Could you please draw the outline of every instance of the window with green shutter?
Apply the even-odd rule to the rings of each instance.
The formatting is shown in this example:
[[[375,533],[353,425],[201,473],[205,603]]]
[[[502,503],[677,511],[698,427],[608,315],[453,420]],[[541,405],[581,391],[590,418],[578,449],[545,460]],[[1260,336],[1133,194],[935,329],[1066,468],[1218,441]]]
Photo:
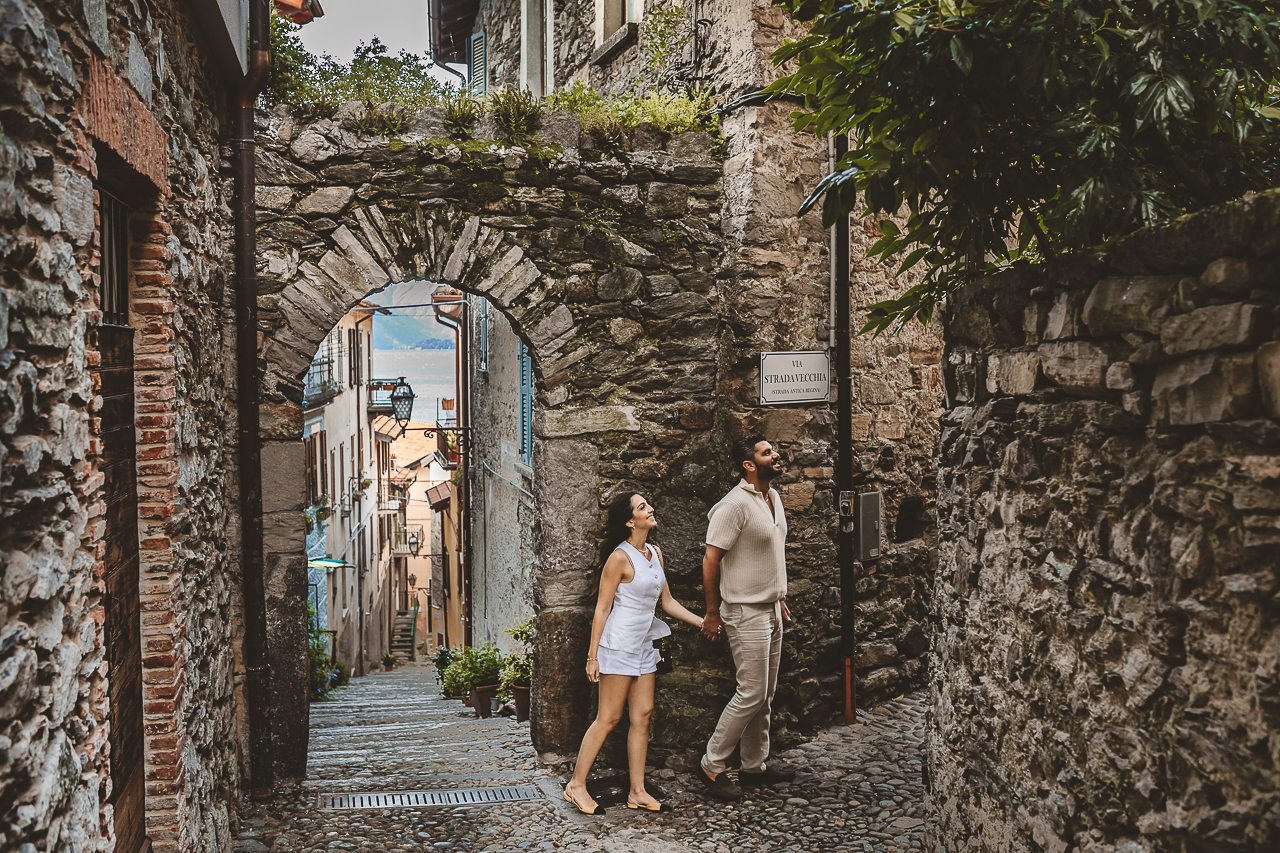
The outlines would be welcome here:
[[[532,358],[525,344],[520,343],[520,457],[523,464],[532,466],[534,397],[534,384]]]

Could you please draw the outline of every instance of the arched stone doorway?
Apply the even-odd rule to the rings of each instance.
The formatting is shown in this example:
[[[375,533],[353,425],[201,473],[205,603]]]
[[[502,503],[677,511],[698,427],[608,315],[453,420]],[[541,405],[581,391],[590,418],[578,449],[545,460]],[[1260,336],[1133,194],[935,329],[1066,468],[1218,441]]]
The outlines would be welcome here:
[[[533,739],[540,753],[567,756],[575,751],[590,703],[581,669],[589,621],[596,528],[601,496],[629,483],[672,506],[672,540],[697,540],[698,508],[704,508],[720,484],[703,473],[713,466],[719,326],[713,284],[722,269],[719,202],[721,169],[706,134],[686,134],[655,150],[609,153],[578,149],[576,122],[565,114],[545,123],[549,137],[522,147],[496,141],[455,142],[443,137],[439,118],[428,111],[412,125],[424,133],[403,138],[358,138],[332,119],[300,127],[286,114],[274,115],[259,136],[258,191],[265,562],[274,681],[276,766],[282,782],[305,776],[307,732],[306,580],[302,507],[302,378],[322,338],[353,305],[386,285],[417,278],[444,283],[487,298],[508,318],[536,361],[538,407],[535,422],[536,501],[540,522],[533,594],[538,613]]]

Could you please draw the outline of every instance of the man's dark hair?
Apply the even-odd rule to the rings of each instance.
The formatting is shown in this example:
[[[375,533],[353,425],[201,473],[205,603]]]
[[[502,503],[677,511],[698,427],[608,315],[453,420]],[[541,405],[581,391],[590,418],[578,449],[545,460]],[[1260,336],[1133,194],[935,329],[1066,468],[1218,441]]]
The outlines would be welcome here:
[[[763,434],[756,432],[751,432],[734,441],[731,447],[731,469],[734,476],[742,477],[745,473],[741,463],[748,461],[753,461],[756,447],[759,443],[769,441]]]

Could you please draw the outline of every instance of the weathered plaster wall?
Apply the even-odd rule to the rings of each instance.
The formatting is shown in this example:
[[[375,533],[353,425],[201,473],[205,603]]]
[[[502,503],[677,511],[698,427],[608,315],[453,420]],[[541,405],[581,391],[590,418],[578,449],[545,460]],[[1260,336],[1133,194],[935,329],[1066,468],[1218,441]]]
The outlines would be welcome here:
[[[500,88],[517,88],[519,83],[521,37],[520,30],[521,14],[521,0],[481,0],[473,32],[486,34],[487,72],[485,82],[487,89]]]
[[[928,747],[932,849],[949,851],[1247,851],[1274,849],[1280,841],[1279,575],[1280,532],[1280,192],[1272,191],[1120,240],[1059,264],[990,276],[955,297],[946,311],[948,410],[943,420],[939,502],[942,552],[935,593],[933,718]]]
[[[472,554],[473,638],[476,643],[492,641],[505,651],[518,650],[518,645],[504,632],[534,618],[534,579],[537,562],[534,541],[536,509],[532,492],[534,470],[520,459],[520,341],[504,316],[495,308],[488,312],[487,371],[472,370],[468,397],[470,402],[472,487],[470,491],[473,544]],[[477,306],[482,297],[471,297],[470,351],[476,364],[481,348],[480,322],[483,315]]]
[[[228,423],[231,327],[229,184],[219,175],[224,82],[209,65],[184,3],[0,2],[0,60],[6,85],[0,91],[0,417],[0,562],[4,573],[0,613],[0,845],[6,849],[91,850],[109,847],[107,690],[110,662],[104,659],[102,560],[105,523],[97,413],[98,241],[94,181],[107,181],[136,208],[132,224],[131,323],[134,327],[141,578],[147,828],[157,851],[219,849],[227,844],[238,780],[233,699],[237,575],[229,474],[233,424]]]

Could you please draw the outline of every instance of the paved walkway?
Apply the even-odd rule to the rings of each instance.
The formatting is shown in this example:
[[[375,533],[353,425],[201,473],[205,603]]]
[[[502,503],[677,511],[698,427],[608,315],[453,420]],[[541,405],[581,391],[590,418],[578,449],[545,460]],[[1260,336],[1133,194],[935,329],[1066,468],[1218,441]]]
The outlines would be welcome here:
[[[793,784],[750,792],[741,803],[730,805],[712,799],[692,776],[666,769],[651,772],[674,811],[660,815],[611,807],[602,818],[585,818],[559,798],[563,779],[538,766],[526,724],[507,718],[478,719],[457,701],[440,699],[428,665],[412,665],[354,680],[336,694],[336,701],[312,704],[309,779],[300,795],[250,807],[235,848],[238,853],[307,853],[322,851],[439,851],[477,853],[566,850],[617,853],[753,853],[757,851],[904,851],[922,848],[921,748],[925,710],[918,693],[863,714],[857,725],[832,727],[779,757],[803,771]],[[488,788],[533,785],[539,798],[500,804],[336,810],[319,807],[322,794]]]

